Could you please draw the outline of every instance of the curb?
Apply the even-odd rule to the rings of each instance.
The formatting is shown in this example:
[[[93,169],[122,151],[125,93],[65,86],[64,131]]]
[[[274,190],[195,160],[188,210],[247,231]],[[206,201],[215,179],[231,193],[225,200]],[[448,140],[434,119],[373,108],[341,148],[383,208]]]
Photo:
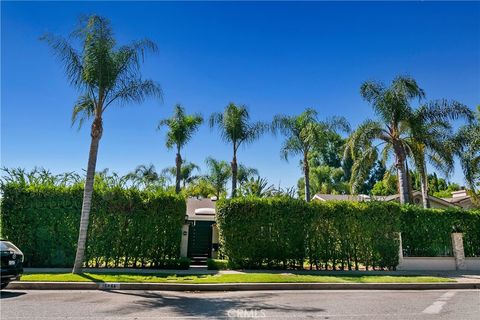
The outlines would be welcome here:
[[[439,290],[462,289],[480,289],[480,282],[462,283],[240,283],[218,284],[180,284],[158,283],[110,283],[88,282],[32,282],[16,281],[9,284],[8,289],[25,290],[134,290],[157,291],[246,291],[269,290]]]

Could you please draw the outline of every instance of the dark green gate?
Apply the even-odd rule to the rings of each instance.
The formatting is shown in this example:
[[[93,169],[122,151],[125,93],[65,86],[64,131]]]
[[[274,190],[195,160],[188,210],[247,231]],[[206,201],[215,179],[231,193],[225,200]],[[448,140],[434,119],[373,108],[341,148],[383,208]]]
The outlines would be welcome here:
[[[193,258],[199,258],[206,259],[211,257],[212,235],[212,229],[213,221],[196,221],[190,223],[189,229],[188,246],[188,257]]]

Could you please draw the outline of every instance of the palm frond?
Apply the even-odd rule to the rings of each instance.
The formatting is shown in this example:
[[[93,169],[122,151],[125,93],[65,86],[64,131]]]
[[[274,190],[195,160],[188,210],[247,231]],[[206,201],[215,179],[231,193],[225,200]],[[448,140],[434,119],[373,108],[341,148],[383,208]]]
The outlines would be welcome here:
[[[82,80],[82,75],[83,69],[82,60],[79,54],[66,39],[49,33],[47,33],[40,37],[40,41],[45,41],[52,49],[55,55],[58,59],[63,65],[65,70],[65,73],[71,85],[78,88],[82,88],[84,86],[84,82]]]
[[[95,115],[95,107],[93,99],[88,94],[84,94],[79,97],[75,105],[74,104],[71,120],[72,127],[78,121],[78,129],[80,129],[85,121],[94,117]]]

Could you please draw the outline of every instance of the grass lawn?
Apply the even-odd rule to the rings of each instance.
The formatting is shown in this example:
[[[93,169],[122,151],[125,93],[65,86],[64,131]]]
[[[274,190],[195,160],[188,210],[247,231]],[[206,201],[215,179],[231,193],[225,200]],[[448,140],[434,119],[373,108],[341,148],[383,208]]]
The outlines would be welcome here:
[[[454,280],[440,277],[422,276],[390,276],[368,275],[316,275],[282,274],[257,273],[239,274],[194,275],[156,274],[129,274],[113,273],[109,274],[89,273],[85,273],[78,275],[70,273],[34,273],[30,274],[25,274],[21,277],[21,281],[71,282],[141,282],[164,283],[192,283],[196,284],[209,283],[286,283],[300,282],[339,283],[399,283],[430,282],[454,282]]]

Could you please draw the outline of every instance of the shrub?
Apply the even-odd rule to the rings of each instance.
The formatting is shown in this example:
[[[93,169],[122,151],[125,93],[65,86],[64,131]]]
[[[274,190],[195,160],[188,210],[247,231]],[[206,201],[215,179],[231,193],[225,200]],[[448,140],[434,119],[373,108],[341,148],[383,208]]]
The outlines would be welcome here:
[[[228,260],[214,259],[208,259],[207,262],[207,266],[208,270],[224,270],[229,269],[229,262]]]
[[[159,192],[141,191],[133,189],[109,188],[100,188],[94,191],[86,253],[86,265],[90,267],[163,267],[184,266],[186,261],[179,262],[181,231],[186,209],[185,201],[181,196]],[[43,186],[8,183],[2,185],[3,196],[1,206],[2,236],[14,242],[25,253],[25,267],[71,267],[74,262],[83,192],[81,186]]]

